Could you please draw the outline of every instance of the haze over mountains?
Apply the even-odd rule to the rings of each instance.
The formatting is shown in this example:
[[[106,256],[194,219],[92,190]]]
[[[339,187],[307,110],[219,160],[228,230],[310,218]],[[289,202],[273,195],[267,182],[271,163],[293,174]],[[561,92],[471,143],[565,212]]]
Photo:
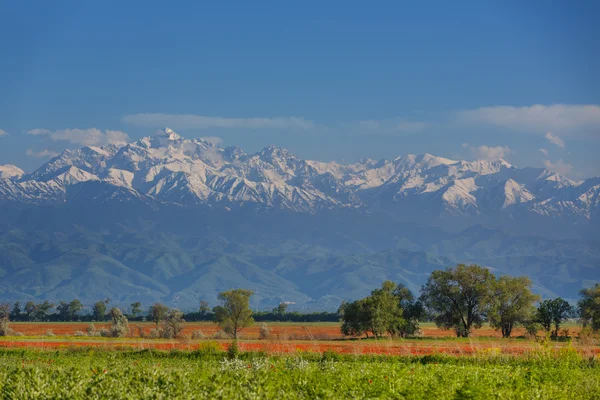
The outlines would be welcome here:
[[[254,307],[270,307],[282,301],[295,302],[300,309],[335,309],[342,300],[363,296],[385,279],[403,281],[416,293],[431,270],[461,262],[474,262],[494,268],[499,274],[530,275],[536,291],[545,296],[576,297],[578,290],[600,280],[600,177],[576,182],[544,169],[515,167],[503,160],[466,162],[426,154],[401,156],[393,160],[365,160],[347,165],[298,159],[287,150],[270,146],[255,154],[247,154],[238,147],[220,147],[205,139],[184,139],[169,129],[122,146],[85,147],[64,152],[28,175],[13,165],[0,166],[0,298],[10,300],[79,298],[87,303],[110,296],[117,303],[164,301],[185,309],[195,307],[202,298],[214,303],[219,291],[237,286],[255,290]]]

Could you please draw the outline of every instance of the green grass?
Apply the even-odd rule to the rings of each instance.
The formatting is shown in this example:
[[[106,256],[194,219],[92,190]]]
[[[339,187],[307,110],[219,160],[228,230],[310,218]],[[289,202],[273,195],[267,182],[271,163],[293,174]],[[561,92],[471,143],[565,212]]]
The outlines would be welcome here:
[[[568,348],[556,354],[540,352],[526,356],[496,356],[456,357],[441,355],[413,357],[354,356],[331,353],[317,354],[301,353],[286,357],[268,357],[259,353],[243,353],[236,359],[230,360],[209,342],[201,350],[192,352],[128,351],[113,351],[93,349],[51,351],[29,350],[0,350],[0,399],[117,399],[121,398],[210,399],[254,399],[258,398],[291,399],[407,398],[414,399],[595,399],[600,391],[600,360],[581,356]]]

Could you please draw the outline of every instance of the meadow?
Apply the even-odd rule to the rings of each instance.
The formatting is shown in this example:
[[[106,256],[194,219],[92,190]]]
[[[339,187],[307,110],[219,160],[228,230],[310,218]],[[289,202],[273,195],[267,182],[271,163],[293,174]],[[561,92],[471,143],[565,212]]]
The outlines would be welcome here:
[[[12,323],[12,327],[26,335],[0,338],[0,399],[26,399],[207,398],[278,398],[342,398],[481,399],[486,398],[595,399],[600,391],[600,348],[595,341],[577,338],[575,325],[565,325],[574,336],[573,340],[553,341],[542,338],[535,340],[519,337],[504,340],[488,326],[476,331],[472,338],[456,338],[428,323],[422,324],[423,337],[408,339],[342,339],[338,323],[269,323],[272,336],[260,341],[258,324],[245,330],[237,352],[227,351],[232,340],[211,338],[219,329],[212,323],[186,323],[181,339],[150,339],[137,337],[107,338],[92,336],[74,336],[75,332],[85,330],[87,323]],[[154,327],[150,322],[130,326],[145,331]],[[207,335],[201,339],[190,339],[191,333],[200,330]]]
[[[0,349],[0,397],[6,399],[113,399],[122,398],[249,399],[266,398],[289,399],[379,398],[442,399],[529,399],[597,399],[600,392],[600,363],[597,357],[584,356],[572,348],[565,347],[557,351],[538,350],[520,356],[483,352],[474,356],[430,355],[416,356],[344,355],[333,352],[316,353],[300,351],[287,355],[270,355],[260,352],[241,352],[232,358],[212,342],[205,342],[195,351],[115,350],[84,348],[71,348],[53,351],[34,349]]]

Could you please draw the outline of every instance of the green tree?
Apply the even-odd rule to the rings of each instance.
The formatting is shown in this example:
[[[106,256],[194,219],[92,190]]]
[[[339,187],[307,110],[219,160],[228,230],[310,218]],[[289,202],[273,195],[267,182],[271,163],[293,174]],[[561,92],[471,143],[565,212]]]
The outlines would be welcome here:
[[[60,301],[58,306],[56,307],[58,314],[59,319],[63,321],[68,321],[69,319],[69,304],[63,301]]]
[[[161,303],[156,303],[150,307],[149,310],[148,316],[148,320],[154,321],[156,325],[158,328],[158,325],[163,319],[169,310],[169,308],[165,305]]]
[[[433,316],[437,326],[443,329],[454,329],[458,337],[466,337],[470,336],[472,329],[481,327],[484,320],[486,308],[486,301],[489,297],[490,290],[495,277],[488,269],[475,265],[466,266],[462,263],[453,268],[448,268],[444,270],[436,270],[431,273],[426,284],[422,288],[421,299]]]
[[[215,316],[215,321],[224,331],[232,336],[236,341],[239,332],[245,328],[253,324],[252,312],[249,305],[250,298],[253,294],[252,290],[238,289],[231,290],[219,293],[218,298],[223,305],[217,306],[213,309]]]
[[[34,321],[36,317],[37,313],[37,308],[36,304],[32,301],[28,301],[25,306],[25,312],[27,316],[27,320],[30,321]]]
[[[83,304],[77,299],[73,299],[69,304],[69,317],[72,321],[76,319],[78,314],[83,308]]]
[[[595,331],[600,330],[600,284],[596,283],[594,286],[580,291],[581,298],[578,302],[578,308],[580,317],[584,327],[590,326]]]
[[[93,316],[94,321],[104,321],[106,313],[107,305],[108,304],[103,301],[99,301],[94,304],[92,312]]]
[[[369,333],[378,338],[387,333],[393,336],[399,333],[401,328],[406,322],[403,316],[403,310],[400,305],[400,300],[397,294],[398,290],[398,286],[390,281],[385,281],[380,288],[373,290],[370,295],[365,298],[349,303],[343,302],[338,311],[342,323],[341,328],[342,334],[346,336],[359,336],[365,333],[369,338]]]
[[[419,320],[424,316],[424,308],[421,302],[416,300],[412,292],[403,284],[399,283],[394,291],[394,294],[397,299],[399,306],[402,310],[403,321],[395,327],[396,332],[399,336],[404,337],[416,334],[419,330]]]
[[[398,299],[395,295],[395,291],[398,285],[391,281],[384,281],[381,287],[372,291],[370,296],[367,297],[365,305],[366,307],[364,316],[366,319],[367,326],[373,335],[378,338],[387,333],[393,336],[397,334],[397,327],[402,326],[405,322],[402,315],[402,311]]]
[[[562,322],[571,316],[573,309],[571,305],[566,301],[559,297],[551,300],[544,300],[539,305],[536,312],[536,321],[539,322],[545,331],[550,333],[551,337],[558,337],[559,329]],[[553,326],[555,330],[552,330]]]
[[[364,322],[365,318],[363,316],[363,305],[364,301],[362,299],[352,302],[343,302],[338,309],[338,314],[340,317],[341,323],[341,333],[345,336],[357,337],[365,334],[366,330]]]
[[[209,304],[206,300],[201,300],[200,302],[199,309],[199,313],[203,316],[205,316],[209,314],[210,313],[210,309]]]
[[[272,310],[272,312],[282,319],[284,318],[287,311],[288,306],[289,305],[283,302],[280,302],[278,306]]]
[[[21,317],[22,310],[21,308],[21,304],[18,300],[17,302],[15,302],[12,309],[10,318],[13,320],[19,320]]]
[[[42,321],[47,318],[51,309],[54,308],[54,304],[47,300],[42,303],[35,306],[35,315],[36,313],[35,319],[41,321]]]
[[[142,306],[141,302],[133,302],[135,303],[131,303],[130,308],[131,316],[132,318],[136,318],[137,316],[141,315],[142,311]]]
[[[534,303],[539,300],[539,296],[531,293],[531,281],[526,277],[518,277],[502,276],[492,283],[492,287],[488,301],[488,310],[487,315],[491,327],[501,330],[503,339],[510,337],[512,331],[515,326],[526,323],[531,320],[535,310]]]

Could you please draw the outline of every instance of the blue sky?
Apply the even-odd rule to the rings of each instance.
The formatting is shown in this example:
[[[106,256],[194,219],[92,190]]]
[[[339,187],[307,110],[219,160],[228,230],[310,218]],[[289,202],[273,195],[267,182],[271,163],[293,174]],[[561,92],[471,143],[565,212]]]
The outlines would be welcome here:
[[[426,152],[451,158],[504,158],[518,166],[546,166],[576,179],[600,174],[600,77],[600,2],[538,2],[534,1],[462,2],[214,2],[133,2],[0,2],[0,164],[11,163],[30,171],[64,148],[137,139],[167,124],[185,137],[216,136],[226,145],[237,144],[251,153],[273,143],[306,158],[351,162],[362,157],[389,158],[408,153]]]

